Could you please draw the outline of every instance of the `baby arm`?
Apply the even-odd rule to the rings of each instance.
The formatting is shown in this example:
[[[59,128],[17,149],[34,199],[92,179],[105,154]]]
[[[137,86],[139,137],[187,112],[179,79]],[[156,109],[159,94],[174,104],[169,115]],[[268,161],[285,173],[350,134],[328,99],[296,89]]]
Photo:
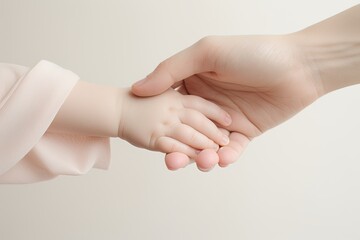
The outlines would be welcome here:
[[[197,149],[216,148],[220,145],[226,145],[228,140],[210,119],[221,125],[229,125],[230,121],[228,114],[216,105],[199,97],[182,95],[174,90],[170,90],[158,96],[143,98],[136,97],[130,93],[129,89],[123,89],[95,84],[83,81],[79,81],[76,85],[56,116],[48,131],[61,132],[94,136],[100,136],[119,137],[138,147],[166,153],[175,152],[183,152],[191,158],[195,158]]]

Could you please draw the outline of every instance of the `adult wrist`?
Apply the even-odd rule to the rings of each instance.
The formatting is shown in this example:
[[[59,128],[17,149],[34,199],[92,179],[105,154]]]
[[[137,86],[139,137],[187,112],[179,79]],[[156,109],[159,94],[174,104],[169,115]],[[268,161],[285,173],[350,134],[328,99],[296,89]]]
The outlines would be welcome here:
[[[311,72],[321,80],[324,94],[348,86],[360,83],[360,30],[358,26],[360,19],[360,5],[356,6],[318,23],[296,33],[290,34],[291,38],[303,54],[305,61]]]
[[[312,31],[309,31],[305,30],[292,34],[292,38],[302,53],[305,64],[312,75],[315,81],[319,81],[322,94],[326,94],[332,91],[345,87],[360,83],[360,38],[346,39],[342,39],[337,36],[332,37],[326,34],[316,34]]]

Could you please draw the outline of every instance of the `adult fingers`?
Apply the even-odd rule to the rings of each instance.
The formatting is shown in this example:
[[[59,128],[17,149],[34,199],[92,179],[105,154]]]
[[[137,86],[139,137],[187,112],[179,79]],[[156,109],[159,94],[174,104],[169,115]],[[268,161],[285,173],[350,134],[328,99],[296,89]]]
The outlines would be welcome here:
[[[219,163],[219,157],[217,153],[214,149],[206,149],[200,152],[195,160],[196,163],[199,170],[205,172],[207,172],[211,170],[215,165]]]
[[[151,96],[159,94],[170,88],[175,83],[195,74],[204,72],[213,71],[216,60],[212,53],[215,48],[215,42],[212,37],[205,37],[193,45],[167,59],[158,65],[155,70],[144,79],[136,83],[132,87],[132,91],[135,95],[142,96]]]
[[[219,157],[218,153],[214,150],[210,149],[206,149],[206,150],[201,151],[196,158],[196,162],[198,169],[204,172],[207,172],[211,170],[215,167],[215,165],[219,163],[220,160]],[[227,130],[222,128],[219,128],[219,129],[224,135],[229,136],[230,134],[231,133]]]
[[[228,145],[222,147],[218,150],[219,162],[219,166],[221,167],[225,167],[235,162],[240,156],[250,141],[249,138],[242,134],[237,132],[231,132],[229,137],[230,141]]]
[[[166,154],[165,159],[165,163],[168,169],[171,170],[177,170],[181,168],[183,168],[190,164],[194,162],[194,161],[189,158],[186,154],[178,152],[172,152],[174,153],[170,153]]]

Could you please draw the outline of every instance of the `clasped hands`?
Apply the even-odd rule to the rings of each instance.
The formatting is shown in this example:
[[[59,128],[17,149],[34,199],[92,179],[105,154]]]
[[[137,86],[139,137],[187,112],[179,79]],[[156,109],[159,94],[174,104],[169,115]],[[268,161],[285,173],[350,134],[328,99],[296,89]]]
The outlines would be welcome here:
[[[312,65],[297,40],[303,36],[299,35],[263,36],[206,37],[188,48],[178,53],[159,64],[157,68],[145,78],[132,86],[132,92],[138,96],[155,96],[165,92],[165,96],[174,95],[175,91],[171,92],[171,87],[177,87],[180,101],[178,107],[173,109],[174,103],[169,104],[168,108],[161,110],[177,112],[152,134],[150,148],[167,153],[165,159],[168,168],[174,170],[184,167],[194,160],[200,170],[205,171],[211,170],[216,164],[224,168],[237,160],[249,142],[254,138],[291,117],[324,94],[322,82],[318,75],[316,66]],[[223,140],[223,135],[228,136],[229,142]],[[164,137],[157,139],[157,135],[166,136],[168,141]],[[160,111],[158,116],[167,114]],[[170,124],[173,130],[166,129]],[[163,131],[171,131],[164,135]],[[140,116],[133,116],[134,120]]]

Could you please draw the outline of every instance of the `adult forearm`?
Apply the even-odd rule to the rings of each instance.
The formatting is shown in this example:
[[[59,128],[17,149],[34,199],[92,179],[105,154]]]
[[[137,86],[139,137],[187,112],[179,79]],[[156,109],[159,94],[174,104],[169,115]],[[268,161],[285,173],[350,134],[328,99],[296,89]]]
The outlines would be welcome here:
[[[83,81],[79,81],[69,95],[57,114],[48,131],[53,132],[64,132],[72,134],[79,134],[89,136],[98,136],[117,137],[121,110],[121,102],[122,90],[118,88],[103,85],[95,84]]]
[[[321,22],[296,33],[290,35],[290,37],[303,52],[308,65],[315,76],[321,80],[323,88],[321,93],[325,94],[340,88],[360,83],[360,5],[356,6],[334,16]]]

